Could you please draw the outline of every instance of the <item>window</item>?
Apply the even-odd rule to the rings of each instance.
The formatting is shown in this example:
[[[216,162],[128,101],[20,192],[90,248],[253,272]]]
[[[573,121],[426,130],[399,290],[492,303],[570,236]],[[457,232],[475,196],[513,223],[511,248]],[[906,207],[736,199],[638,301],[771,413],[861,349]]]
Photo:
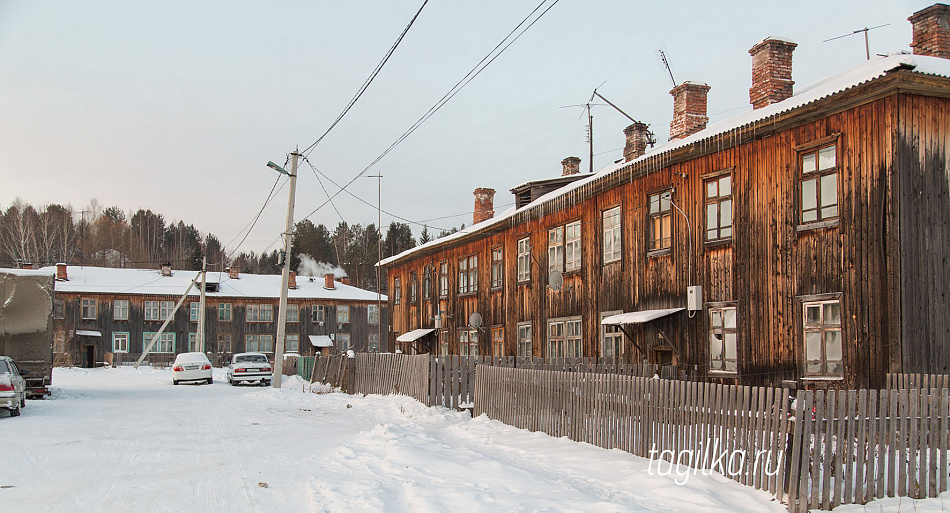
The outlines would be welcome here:
[[[518,351],[517,356],[526,357],[530,357],[533,355],[532,334],[531,323],[522,323],[517,325],[518,345]]]
[[[530,280],[531,259],[530,250],[529,238],[525,238],[518,241],[517,246],[517,265],[518,281],[521,282]]]
[[[160,310],[159,312],[160,320],[164,320],[170,317],[175,307],[175,303],[171,301],[160,301]]]
[[[367,320],[369,324],[374,325],[378,325],[380,322],[380,314],[379,305],[367,305]]]
[[[581,225],[580,220],[566,225],[565,230],[565,271],[569,272],[581,269]]]
[[[232,352],[231,341],[231,334],[219,334],[217,341],[217,351],[222,352]]]
[[[583,356],[582,326],[580,318],[579,319],[565,321],[566,333],[566,339],[565,356],[571,358],[579,358]]]
[[[218,306],[218,317],[219,321],[231,322],[232,318],[232,305],[229,303],[220,303]]]
[[[669,249],[671,245],[672,236],[671,235],[672,224],[671,205],[671,191],[663,191],[663,192],[649,196],[649,251],[655,251]]]
[[[500,357],[504,356],[504,327],[493,327],[491,331],[492,335],[492,357]]]
[[[60,299],[54,299],[53,304],[53,308],[54,318],[59,319],[65,319],[65,309],[64,300]]]
[[[197,333],[191,332],[193,333],[189,333],[188,346],[188,352],[194,352],[198,351],[197,337]]]
[[[350,349],[350,334],[346,333],[341,333],[336,335],[336,339],[337,346],[342,353]]]
[[[441,355],[449,355],[448,330],[443,329],[439,332],[440,350]]]
[[[394,289],[393,293],[394,303],[396,305],[400,304],[401,294],[401,286],[399,277],[394,277]]]
[[[246,322],[259,322],[260,318],[260,305],[247,305],[245,317]]]
[[[114,320],[129,320],[129,300],[115,300],[113,303],[113,316]]]
[[[621,231],[621,210],[619,206],[603,212],[603,255],[604,263],[607,263],[620,260],[622,248]]]
[[[619,325],[605,325],[601,324],[601,357],[608,358],[622,359],[624,353],[623,348],[623,335]],[[600,317],[602,322],[604,318],[622,313],[622,311],[613,311],[611,312],[602,312]]]
[[[189,318],[191,322],[196,322],[199,320],[200,310],[200,302],[192,302],[189,306]]]
[[[841,329],[841,313],[840,302],[837,298],[833,300],[808,302],[803,302],[804,314],[805,376],[830,376],[834,377],[843,376],[843,357]]]
[[[423,269],[423,297],[428,300],[431,296],[431,274],[430,270],[427,265],[427,267]]]
[[[260,322],[273,322],[273,305],[267,304],[261,304],[260,307]]]
[[[548,272],[558,271],[563,273],[564,267],[563,263],[564,247],[564,227],[558,227],[548,231]]]
[[[325,323],[326,318],[325,313],[325,305],[312,305],[312,309],[311,318],[312,323]]]
[[[477,293],[477,279],[478,275],[477,264],[477,256],[473,255],[459,260],[459,294]]]
[[[736,307],[710,307],[709,312],[709,339],[710,371],[737,373],[737,354]]]
[[[801,220],[803,224],[834,219],[838,217],[838,197],[837,190],[838,184],[836,154],[836,143],[800,155],[801,163]]]
[[[379,352],[379,333],[370,333],[368,336],[368,351],[373,352]]]
[[[417,292],[417,276],[415,272],[411,272],[409,277],[410,283],[409,282],[410,298],[410,302],[415,303],[418,297]]]
[[[299,353],[299,333],[285,333],[285,351],[290,352]]]
[[[341,305],[336,307],[336,320],[337,324],[349,324],[349,306],[345,305]]]
[[[97,315],[97,299],[92,299],[83,298],[81,301],[81,319],[96,319]]]
[[[706,241],[715,241],[729,239],[732,235],[732,209],[731,186],[731,175],[726,175],[704,181],[705,189]]]
[[[299,323],[299,305],[295,304],[287,304],[287,312],[286,321],[288,322]]]
[[[153,346],[150,352],[153,353],[175,353],[175,344],[176,334],[163,332]],[[143,335],[143,348],[148,346],[148,345],[157,332],[145,332]]]
[[[144,320],[149,321],[155,321],[159,320],[159,301],[144,301]]]
[[[492,289],[497,289],[503,287],[503,257],[502,248],[493,248],[491,251],[491,282],[490,284]]]
[[[459,342],[459,354],[462,356],[478,356],[478,344],[477,331],[473,329],[460,329]]]
[[[440,297],[447,297],[449,288],[448,275],[448,266],[447,262],[440,262],[439,287],[439,293]]]
[[[113,332],[112,351],[114,353],[127,353],[129,350],[129,333],[125,332]]]
[[[249,352],[273,352],[274,340],[274,335],[270,334],[247,334],[245,337],[245,350]]]
[[[564,357],[564,322],[549,322],[548,329],[548,348],[547,357],[550,358]]]

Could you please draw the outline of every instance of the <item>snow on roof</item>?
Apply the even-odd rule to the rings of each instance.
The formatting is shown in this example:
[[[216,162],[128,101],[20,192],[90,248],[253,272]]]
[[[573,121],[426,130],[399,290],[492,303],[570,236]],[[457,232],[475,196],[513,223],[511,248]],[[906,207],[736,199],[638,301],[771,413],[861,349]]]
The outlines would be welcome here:
[[[638,162],[645,162],[672,151],[757,123],[845,91],[881,77],[896,70],[909,70],[915,73],[946,77],[950,77],[950,60],[936,57],[905,54],[894,54],[867,61],[859,65],[811,84],[798,90],[796,94],[786,100],[740,114],[713,124],[695,134],[657,146],[640,157],[630,162],[614,163],[583,179],[575,181],[542,196],[519,209],[511,208],[500,215],[478,223],[458,232],[429,242],[380,261],[378,265],[385,266],[424,249],[438,247],[491,226],[507,221],[517,213],[527,210],[577,189]]]
[[[68,281],[55,281],[54,289],[59,292],[181,296],[199,271],[172,271],[172,276],[163,276],[158,269],[123,269],[81,266],[67,266]],[[219,282],[218,292],[207,291],[208,297],[280,298],[281,275],[240,274],[239,279],[233,279],[225,272],[208,272],[207,277],[209,283]],[[297,275],[296,282],[298,288],[288,290],[289,299],[317,299],[351,301],[377,301],[377,293],[337,282],[333,290],[324,289],[325,279]],[[36,272],[55,273],[55,267],[46,267]],[[198,296],[200,291],[196,285],[188,295]],[[381,295],[381,301],[387,301],[387,295]]]
[[[0,268],[0,273],[1,273],[19,276],[46,276],[55,275],[55,267],[51,268],[31,269]]]

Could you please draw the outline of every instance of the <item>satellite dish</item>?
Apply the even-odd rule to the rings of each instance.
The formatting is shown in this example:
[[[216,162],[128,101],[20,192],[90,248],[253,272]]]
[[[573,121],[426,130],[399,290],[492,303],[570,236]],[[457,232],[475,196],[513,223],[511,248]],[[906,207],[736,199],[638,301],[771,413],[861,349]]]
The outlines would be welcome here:
[[[559,271],[555,270],[550,273],[549,278],[548,287],[555,291],[560,291],[563,285],[563,274]]]
[[[477,312],[473,312],[469,318],[469,326],[476,328],[481,328],[483,320],[481,315]]]

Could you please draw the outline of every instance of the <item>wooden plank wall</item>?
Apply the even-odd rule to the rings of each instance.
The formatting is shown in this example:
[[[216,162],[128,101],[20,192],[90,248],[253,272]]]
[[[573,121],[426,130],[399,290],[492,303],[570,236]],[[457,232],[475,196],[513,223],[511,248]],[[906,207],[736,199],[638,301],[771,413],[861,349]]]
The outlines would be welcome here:
[[[950,396],[947,389],[918,388],[882,390],[800,391],[796,399],[795,420],[789,481],[788,504],[790,511],[804,512],[810,509],[829,510],[841,504],[864,504],[873,499],[896,496],[918,498],[935,497],[948,489],[948,469],[947,452],[950,447]]]

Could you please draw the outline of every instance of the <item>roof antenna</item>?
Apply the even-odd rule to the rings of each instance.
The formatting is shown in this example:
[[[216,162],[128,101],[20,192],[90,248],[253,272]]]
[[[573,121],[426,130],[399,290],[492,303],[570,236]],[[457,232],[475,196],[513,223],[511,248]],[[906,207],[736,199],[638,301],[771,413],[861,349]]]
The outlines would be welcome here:
[[[670,65],[669,66],[668,60],[662,47],[661,49],[657,50],[657,55],[663,65],[668,72],[674,88],[678,85],[677,84],[673,76]]]
[[[884,27],[890,25],[889,23],[887,24],[880,25],[873,27],[866,27],[862,29],[855,30],[851,33],[838,36],[822,41],[827,42],[846,37],[857,34],[863,32],[864,34],[866,50],[866,59],[870,60],[868,33],[871,30]]]

